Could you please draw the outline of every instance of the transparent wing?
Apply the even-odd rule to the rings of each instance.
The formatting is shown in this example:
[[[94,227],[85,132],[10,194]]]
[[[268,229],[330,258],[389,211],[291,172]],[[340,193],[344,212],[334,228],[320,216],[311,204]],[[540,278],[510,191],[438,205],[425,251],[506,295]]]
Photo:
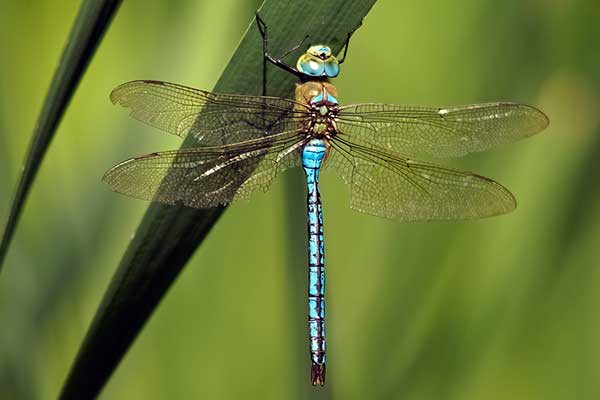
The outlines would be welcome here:
[[[266,191],[278,171],[288,167],[299,165],[301,144],[295,131],[281,133],[266,140],[228,146],[212,147],[204,147],[154,153],[126,160],[107,171],[102,179],[115,191],[136,198],[197,208],[209,208],[227,204],[235,199],[246,198],[256,190]]]
[[[333,148],[325,168],[332,169],[339,173],[350,187],[351,195],[351,208],[368,214],[403,221],[469,219],[488,217],[509,212],[516,207],[516,202],[512,194],[501,185],[487,178],[471,173],[447,168],[391,154],[383,150],[350,143],[338,135],[331,143]]]
[[[485,150],[497,145],[513,142],[532,135],[544,129],[549,123],[548,118],[540,111],[532,107],[515,103],[489,103],[439,108],[414,107],[386,104],[358,104],[341,107],[336,121],[338,129],[348,141],[367,147],[375,146],[398,154],[423,155],[435,157],[454,157]]]
[[[219,146],[241,142],[255,138],[265,136],[266,132],[275,133],[291,129],[301,120],[306,107],[291,100],[269,97],[212,93],[176,84],[159,81],[134,81],[115,87],[110,96],[112,102],[130,109],[130,116],[157,128],[182,137],[192,135],[201,146]]]

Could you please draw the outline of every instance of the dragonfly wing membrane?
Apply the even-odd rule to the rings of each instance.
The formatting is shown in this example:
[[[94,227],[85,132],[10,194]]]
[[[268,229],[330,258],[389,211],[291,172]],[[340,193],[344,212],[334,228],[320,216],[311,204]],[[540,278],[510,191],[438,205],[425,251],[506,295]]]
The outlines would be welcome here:
[[[267,132],[277,133],[287,129],[290,124],[298,124],[302,117],[298,110],[304,107],[293,101],[281,98],[228,94],[218,94],[167,82],[157,81],[132,81],[116,87],[111,93],[111,102],[130,109],[130,114],[133,118],[165,131],[182,137],[192,136],[200,146],[219,146],[237,143],[261,137]]]
[[[234,200],[247,198],[256,190],[266,191],[279,170],[299,164],[299,152],[286,151],[290,144],[288,139],[266,145],[241,145],[218,147],[184,149],[154,153],[126,160],[112,168],[102,178],[115,191],[136,198],[175,205],[182,205],[195,208],[210,208],[227,204]]]
[[[358,104],[341,107],[336,122],[340,135],[344,135],[347,140],[369,147],[375,146],[397,154],[421,155],[440,158],[462,156],[469,153],[483,151],[495,146],[510,143],[532,135],[544,129],[548,124],[548,118],[540,111],[533,107],[516,103],[502,102],[437,108],[400,106],[391,104]]]
[[[333,148],[327,167],[336,170],[350,187],[351,195],[351,208],[364,213],[401,221],[417,221],[484,218],[509,212],[516,207],[515,198],[506,188],[490,179],[468,172],[451,169],[390,154],[384,151],[349,144],[336,139],[332,144]]]

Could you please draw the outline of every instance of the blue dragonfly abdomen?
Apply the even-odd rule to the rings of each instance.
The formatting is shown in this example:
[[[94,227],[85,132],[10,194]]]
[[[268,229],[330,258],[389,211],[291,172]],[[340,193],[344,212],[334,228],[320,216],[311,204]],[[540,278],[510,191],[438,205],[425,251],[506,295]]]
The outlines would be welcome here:
[[[308,239],[309,287],[308,293],[309,309],[309,324],[311,357],[312,365],[311,369],[312,381],[318,384],[324,383],[325,371],[325,307],[324,300],[325,278],[323,223],[322,206],[318,184],[319,171],[327,150],[326,144],[323,139],[313,139],[303,148],[302,157],[302,165],[306,174],[308,191],[307,200],[308,228]]]

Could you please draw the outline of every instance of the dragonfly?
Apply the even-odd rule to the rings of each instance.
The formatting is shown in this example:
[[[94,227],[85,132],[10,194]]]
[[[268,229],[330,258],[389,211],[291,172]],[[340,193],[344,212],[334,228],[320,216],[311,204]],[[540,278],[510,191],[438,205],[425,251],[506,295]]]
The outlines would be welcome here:
[[[319,174],[321,170],[335,171],[350,188],[350,207],[357,211],[399,221],[456,220],[483,218],[507,213],[516,208],[516,200],[509,190],[493,180],[474,173],[445,167],[432,162],[416,160],[415,156],[434,158],[458,157],[516,141],[542,131],[550,123],[545,114],[532,106],[509,102],[502,102],[445,107],[419,107],[374,103],[342,105],[338,102],[338,92],[330,80],[338,75],[345,59],[351,34],[346,39],[343,56],[338,60],[329,46],[321,44],[309,46],[293,67],[268,52],[267,26],[257,15],[257,24],[263,39],[264,56],[266,61],[298,77],[294,99],[248,95],[214,93],[163,81],[139,80],[120,85],[112,91],[110,97],[113,103],[128,108],[132,117],[169,133],[194,139],[195,147],[153,153],[127,159],[108,170],[102,179],[115,191],[136,198],[168,204],[204,209],[226,205],[240,199],[248,199],[254,192],[267,190],[279,172],[292,167],[303,167],[307,184],[308,266],[308,325],[312,384],[324,386],[326,373],[325,316],[325,269],[322,203],[319,188]]]

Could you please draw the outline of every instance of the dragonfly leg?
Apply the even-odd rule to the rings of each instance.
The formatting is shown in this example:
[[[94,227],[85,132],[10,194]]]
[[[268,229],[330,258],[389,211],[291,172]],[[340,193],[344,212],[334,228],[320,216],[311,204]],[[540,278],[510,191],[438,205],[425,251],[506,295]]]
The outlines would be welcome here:
[[[310,35],[306,35],[298,44],[294,46],[289,49],[278,58],[280,60],[284,58],[302,46],[305,42],[305,41],[309,39]]]
[[[347,53],[350,39],[355,32],[362,26],[362,19],[357,26],[349,32],[347,33],[347,37],[344,46],[344,51],[342,57],[337,63],[342,64],[345,60]]]
[[[256,18],[257,26],[262,37],[263,41],[263,54],[266,60],[267,60],[274,65],[282,69],[299,77],[303,77],[303,74],[293,67],[289,65],[282,61],[282,57],[283,58],[299,48],[308,39],[309,35],[305,36],[303,40],[297,45],[286,51],[283,55],[279,57],[275,57],[270,54],[268,50],[268,39],[267,26],[260,16],[257,11]]]

